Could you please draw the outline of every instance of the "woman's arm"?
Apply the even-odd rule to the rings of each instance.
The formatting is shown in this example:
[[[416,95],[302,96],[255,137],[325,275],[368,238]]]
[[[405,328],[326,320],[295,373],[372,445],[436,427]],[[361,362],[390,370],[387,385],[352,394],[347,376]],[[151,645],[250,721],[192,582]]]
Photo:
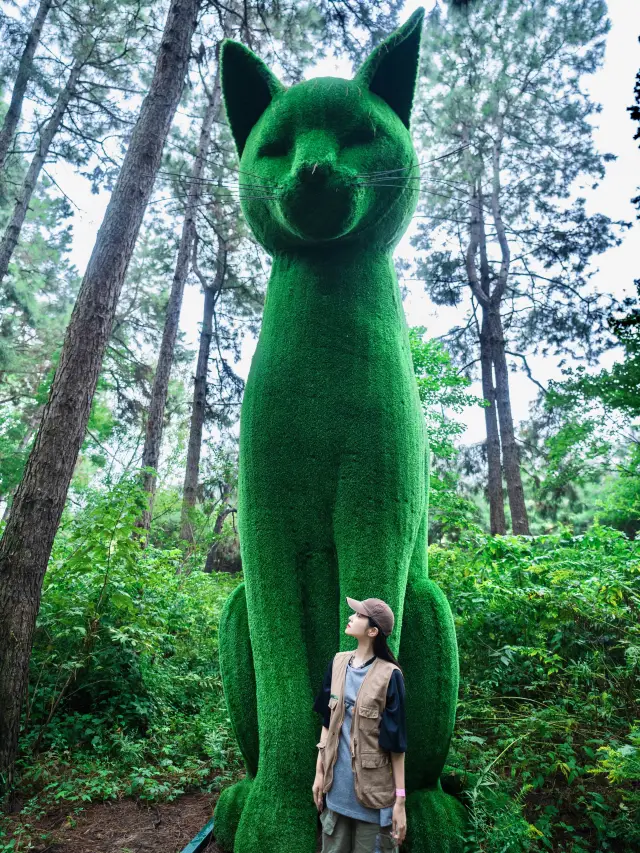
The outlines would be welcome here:
[[[392,764],[395,788],[404,790],[405,786],[405,752],[399,753],[391,752],[391,760]],[[406,797],[396,797],[396,802],[401,801],[404,803]]]
[[[324,800],[323,798],[324,776],[324,771],[322,754],[323,754],[328,734],[328,728],[323,726],[320,739],[319,744],[316,768],[316,773],[312,788],[315,803],[319,812],[322,812]]]
[[[322,748],[318,748],[318,753],[316,767],[316,773],[319,773],[323,774]],[[319,743],[325,746],[328,734],[328,728],[323,725]]]
[[[400,670],[395,670],[389,683],[386,706],[383,715],[379,741],[379,745],[390,753],[394,780],[396,790],[405,790],[405,780],[406,724],[404,702],[404,681]],[[403,843],[406,836],[406,817],[405,804],[406,796],[395,796],[392,818],[392,835],[399,844]]]
[[[405,804],[406,796],[396,796],[395,803],[393,807],[392,820],[392,834],[398,843],[401,844],[405,841],[407,826]],[[391,752],[391,757],[394,779],[396,790],[400,789],[404,790],[404,765],[405,753],[401,753]]]

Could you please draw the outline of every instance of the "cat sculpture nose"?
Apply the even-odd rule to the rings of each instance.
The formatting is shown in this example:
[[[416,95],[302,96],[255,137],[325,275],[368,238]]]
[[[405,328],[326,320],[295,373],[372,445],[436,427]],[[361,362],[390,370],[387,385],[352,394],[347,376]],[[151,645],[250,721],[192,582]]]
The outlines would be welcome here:
[[[299,181],[306,184],[324,184],[332,173],[332,168],[331,164],[325,161],[314,161],[313,163],[307,162],[301,165],[298,171]]]

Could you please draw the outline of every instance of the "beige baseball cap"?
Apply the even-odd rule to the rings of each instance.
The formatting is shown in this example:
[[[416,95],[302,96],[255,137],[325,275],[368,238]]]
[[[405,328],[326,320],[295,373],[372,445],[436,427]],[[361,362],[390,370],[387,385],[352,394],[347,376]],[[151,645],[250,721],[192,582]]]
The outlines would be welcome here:
[[[394,615],[391,609],[383,600],[376,598],[371,598],[361,601],[346,597],[349,607],[355,611],[369,616],[375,620],[381,631],[385,636],[389,636],[392,632],[394,624]]]

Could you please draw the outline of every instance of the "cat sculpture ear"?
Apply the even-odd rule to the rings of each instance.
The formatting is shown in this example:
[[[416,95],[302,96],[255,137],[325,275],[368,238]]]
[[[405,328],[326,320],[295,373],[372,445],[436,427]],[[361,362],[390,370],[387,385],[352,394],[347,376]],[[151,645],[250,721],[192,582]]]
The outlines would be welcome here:
[[[286,89],[262,61],[249,49],[240,43],[229,39],[224,39],[221,45],[219,58],[223,99],[226,113],[239,156],[241,157],[248,137],[252,129],[275,95]]]
[[[396,113],[409,130],[409,126],[419,64],[420,46],[424,9],[419,7],[406,22],[374,49],[355,76],[354,80],[364,84],[370,91],[383,99]]]

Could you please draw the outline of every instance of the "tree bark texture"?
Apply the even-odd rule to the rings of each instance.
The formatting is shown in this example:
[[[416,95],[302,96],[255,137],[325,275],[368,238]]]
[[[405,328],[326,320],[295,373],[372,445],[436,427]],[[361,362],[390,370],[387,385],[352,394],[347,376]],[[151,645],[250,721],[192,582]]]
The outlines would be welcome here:
[[[500,201],[500,165],[502,134],[502,119],[497,124],[498,133],[493,143],[492,154],[492,172],[491,209],[501,254],[501,263],[497,282],[490,299],[489,315],[495,376],[497,403],[504,469],[514,534],[529,535],[529,527],[522,483],[518,448],[516,443],[509,389],[509,377],[505,351],[504,333],[500,313],[500,304],[505,292],[510,268],[510,249],[502,216]]]
[[[181,95],[201,0],[172,0],[150,88],[144,101],[126,155],[91,256],[69,324],[47,405],[0,544],[0,787],[10,787],[17,748],[21,705],[26,685],[33,632],[40,601],[42,582],[84,434],[104,353],[110,335],[118,299],[161,160],[165,140]]]
[[[0,172],[4,166],[20,119],[25,92],[32,73],[33,60],[45,21],[52,4],[52,0],[41,0],[21,57],[13,89],[10,105],[5,115],[0,135]]]
[[[480,260],[480,286],[486,298],[482,308],[482,323],[480,333],[481,367],[482,375],[483,396],[491,405],[485,409],[485,420],[487,439],[488,481],[488,493],[490,508],[490,528],[492,535],[504,535],[506,531],[500,443],[496,405],[496,392],[495,388],[491,332],[489,320],[489,302],[491,294],[491,273],[488,258],[482,186],[478,184],[477,197],[478,236]]]
[[[505,342],[499,310],[490,311],[492,351],[495,374],[497,407],[500,426],[500,433],[506,484],[512,523],[513,534],[529,535],[528,513],[526,509],[520,467],[519,450],[516,442],[510,398],[508,367],[505,352]]]
[[[496,394],[493,375],[493,365],[491,345],[491,337],[487,312],[483,310],[483,318],[480,336],[480,343],[482,386],[483,396],[490,404],[484,411],[487,442],[488,482],[488,495],[490,510],[490,530],[492,535],[505,535],[506,526],[502,480],[500,441],[496,408]]]
[[[22,227],[24,223],[32,196],[38,180],[41,169],[46,161],[51,144],[61,124],[70,101],[75,93],[77,83],[84,63],[78,60],[72,68],[64,88],[60,92],[51,116],[45,125],[40,135],[37,149],[32,159],[16,200],[13,211],[0,243],[0,284],[6,275],[11,258],[18,243]]]
[[[209,95],[200,133],[198,147],[192,171],[181,236],[167,309],[162,339],[149,407],[142,461],[142,467],[157,473],[161,447],[166,403],[185,285],[189,273],[190,261],[195,235],[195,224],[207,156],[210,148],[212,127],[219,113],[221,91],[218,65],[212,91]],[[149,496],[149,505],[140,522],[141,527],[149,529],[151,522],[156,481],[156,473],[144,472],[143,477],[143,487]]]
[[[479,184],[474,181],[470,186],[469,217],[470,215],[469,240],[465,255],[465,261],[468,283],[481,308],[483,317],[480,332],[480,355],[483,397],[491,405],[484,409],[487,440],[487,458],[488,472],[487,489],[490,508],[490,528],[492,534],[504,534],[506,530],[502,481],[500,442],[496,409],[496,395],[493,374],[491,330],[488,315],[491,296],[491,279],[487,253],[482,193]],[[478,251],[480,255],[480,272],[478,272],[477,261]]]
[[[197,275],[203,283],[204,291],[204,309],[195,379],[187,459],[183,492],[183,499],[181,517],[181,538],[193,543],[193,530],[191,522],[191,512],[196,504],[203,429],[205,417],[207,390],[207,376],[212,335],[213,315],[217,298],[224,283],[227,252],[224,242],[220,240],[216,275],[213,284],[207,285],[201,274]],[[194,266],[197,271],[197,242],[194,248]]]
[[[219,537],[222,532],[225,519],[236,510],[227,504],[231,491],[230,487],[225,483],[223,488],[220,508],[214,526],[214,540],[208,552],[204,569],[204,573],[211,573],[215,571],[226,571],[233,574],[241,570],[242,566],[239,554],[230,560],[221,559],[221,550]]]

